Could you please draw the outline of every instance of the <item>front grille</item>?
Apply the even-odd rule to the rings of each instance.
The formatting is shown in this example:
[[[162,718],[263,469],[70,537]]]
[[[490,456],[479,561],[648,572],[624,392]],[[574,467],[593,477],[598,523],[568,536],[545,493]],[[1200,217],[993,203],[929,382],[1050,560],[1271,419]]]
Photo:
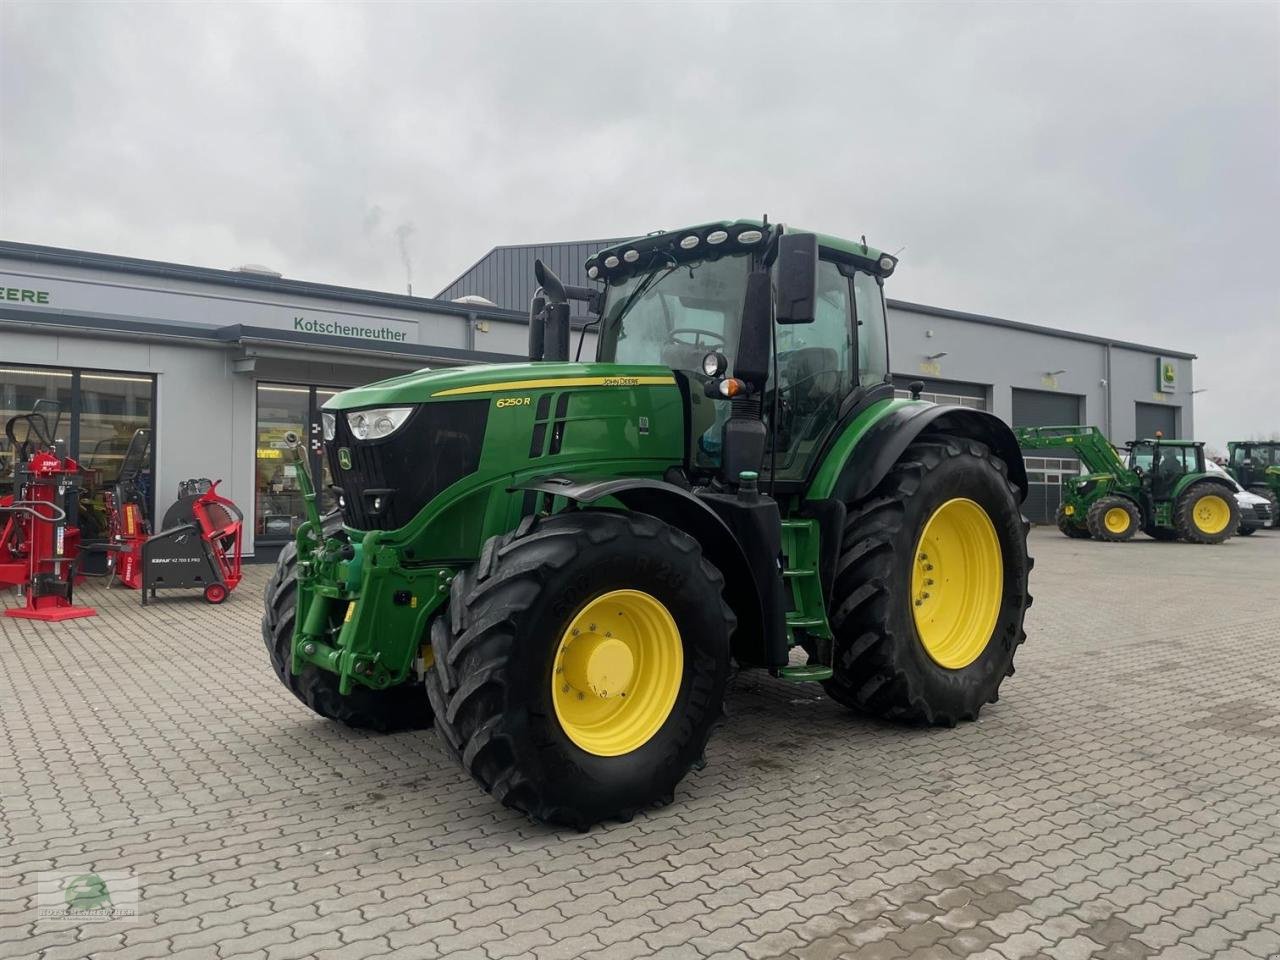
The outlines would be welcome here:
[[[1257,519],[1265,523],[1270,521],[1271,517],[1271,509],[1269,504],[1258,504],[1253,507]]]
[[[392,436],[376,441],[358,441],[350,434],[345,411],[337,412],[335,439],[324,444],[331,474],[340,489],[344,501],[343,514],[344,524],[356,530],[391,530],[403,526],[443,489],[478,469],[488,417],[489,399],[479,399],[421,404]],[[351,468],[343,470],[339,450],[349,450]]]

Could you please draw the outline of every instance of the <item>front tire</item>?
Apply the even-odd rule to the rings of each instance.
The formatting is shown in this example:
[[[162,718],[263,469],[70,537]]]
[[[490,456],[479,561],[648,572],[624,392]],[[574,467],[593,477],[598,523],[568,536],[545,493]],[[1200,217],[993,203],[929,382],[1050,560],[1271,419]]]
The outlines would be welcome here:
[[[292,672],[292,645],[297,598],[297,567],[296,544],[291,542],[280,551],[275,570],[266,587],[261,628],[271,665],[283,685],[300,701],[317,714],[353,728],[387,732],[424,728],[431,725],[432,716],[427,698],[420,685],[412,680],[384,690],[377,690],[357,685],[348,696],[339,693],[339,675],[308,663],[297,677]],[[326,526],[326,534],[332,534],[337,526]]]
[[[1217,484],[1197,483],[1183,494],[1176,507],[1176,525],[1179,536],[1187,542],[1206,544],[1220,543],[1230,538],[1240,527],[1239,509],[1234,496],[1224,487]]]
[[[1026,639],[1022,620],[1031,601],[1027,584],[1032,563],[1025,546],[1029,524],[1021,515],[1018,490],[1008,479],[1006,466],[978,441],[936,436],[913,443],[873,493],[850,507],[834,586],[830,619],[835,636],[834,677],[824,683],[833,699],[858,711],[912,724],[954,726],[958,721],[976,719],[984,704],[996,701],[1003,678],[1012,674],[1015,649]]]
[[[1086,525],[1077,525],[1074,521],[1074,515],[1067,513],[1067,504],[1063,503],[1058,506],[1055,516],[1055,521],[1059,531],[1069,538],[1076,539],[1090,539],[1090,533]]]
[[[479,563],[454,578],[448,610],[436,618],[432,630],[434,659],[426,680],[443,746],[497,800],[538,820],[584,829],[605,819],[629,819],[636,811],[671,800],[675,787],[700,758],[721,711],[729,667],[729,640],[737,621],[722,599],[723,579],[691,537],[648,515],[590,510],[527,519],[514,531],[486,542]]]
[[[1141,516],[1135,503],[1125,498],[1117,496],[1104,496],[1095,501],[1088,510],[1087,524],[1090,535],[1095,539],[1107,542],[1123,542],[1133,539],[1141,525]]]

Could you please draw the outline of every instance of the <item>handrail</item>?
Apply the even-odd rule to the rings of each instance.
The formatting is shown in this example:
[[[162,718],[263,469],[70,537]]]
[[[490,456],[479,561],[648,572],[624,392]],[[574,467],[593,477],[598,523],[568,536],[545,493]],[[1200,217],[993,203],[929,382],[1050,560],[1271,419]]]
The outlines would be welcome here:
[[[67,512],[61,507],[48,501],[30,500],[22,500],[0,505],[0,512],[17,512],[26,513],[39,519],[49,522],[61,522],[67,519]],[[57,516],[48,516],[33,509],[33,505],[48,508],[57,512]]]

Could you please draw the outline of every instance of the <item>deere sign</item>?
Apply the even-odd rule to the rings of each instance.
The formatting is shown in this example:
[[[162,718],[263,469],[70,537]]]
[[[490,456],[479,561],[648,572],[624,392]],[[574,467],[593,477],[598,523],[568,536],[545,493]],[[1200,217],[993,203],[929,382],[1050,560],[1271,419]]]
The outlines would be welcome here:
[[[394,342],[405,342],[408,336],[407,332],[384,324],[369,326],[334,320],[317,320],[299,316],[293,316],[293,330],[312,334]]]
[[[1177,388],[1177,366],[1176,361],[1163,357],[1157,357],[1157,390],[1162,393],[1174,393]]]

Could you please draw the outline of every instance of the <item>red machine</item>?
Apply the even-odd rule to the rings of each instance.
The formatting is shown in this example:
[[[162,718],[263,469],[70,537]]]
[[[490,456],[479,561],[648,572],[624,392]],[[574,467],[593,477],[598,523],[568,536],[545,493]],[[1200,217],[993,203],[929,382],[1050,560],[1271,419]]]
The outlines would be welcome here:
[[[75,563],[79,546],[79,529],[67,525],[66,494],[75,487],[80,468],[73,458],[60,456],[56,442],[57,420],[51,430],[39,403],[32,414],[14,416],[6,422],[5,434],[15,452],[15,494],[0,499],[0,588],[17,587],[25,604],[5,611],[6,616],[49,621],[57,621],[97,615],[94,608],[74,605],[72,594],[76,576]],[[25,424],[26,436],[19,441],[16,431]]]
[[[202,479],[184,481],[181,485],[178,499],[166,513],[161,531],[147,538],[141,545],[140,562],[142,598],[144,606],[159,588],[202,588],[205,601],[214,604],[222,603],[241,580],[241,543],[243,515],[232,501],[217,494],[218,482]]]

